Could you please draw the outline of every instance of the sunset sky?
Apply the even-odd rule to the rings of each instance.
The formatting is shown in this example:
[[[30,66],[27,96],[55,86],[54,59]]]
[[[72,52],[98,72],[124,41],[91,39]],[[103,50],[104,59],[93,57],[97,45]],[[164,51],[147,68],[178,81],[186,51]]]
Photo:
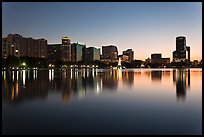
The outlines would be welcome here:
[[[130,2],[84,2],[58,2],[35,2],[37,3],[29,2],[2,2],[2,37],[6,37],[9,33],[16,33],[25,37],[42,38],[47,39],[49,44],[57,43],[61,43],[61,39],[63,36],[70,37],[72,42],[80,42],[85,43],[88,47],[92,46],[100,48],[104,45],[112,44],[117,46],[120,54],[125,50],[130,48],[134,50],[135,58],[143,60],[151,56],[151,53],[162,53],[162,57],[170,57],[172,61],[172,53],[176,48],[176,36],[185,36],[187,40],[186,44],[191,46],[191,60],[195,59],[200,60],[202,57],[202,3],[200,2]]]

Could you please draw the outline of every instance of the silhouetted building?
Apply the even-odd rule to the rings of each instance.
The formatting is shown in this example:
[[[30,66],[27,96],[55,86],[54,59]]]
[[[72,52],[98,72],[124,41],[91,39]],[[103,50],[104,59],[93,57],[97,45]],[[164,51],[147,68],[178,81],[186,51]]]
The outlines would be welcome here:
[[[57,60],[60,60],[60,56],[61,44],[48,44],[48,62],[53,63]]]
[[[7,55],[16,56],[14,57],[19,57],[21,56],[20,52],[21,54],[21,49],[23,49],[19,46],[21,46],[22,38],[22,36],[18,34],[8,34],[6,38],[2,39],[4,42],[4,46],[1,47],[5,47],[5,45],[9,47],[2,49],[5,50],[9,50],[4,53],[8,53],[5,55],[5,58],[9,56]]]
[[[176,51],[173,51],[173,62],[182,62],[180,61],[185,62],[190,62],[190,49],[189,45],[187,48],[186,43],[186,37],[182,36],[178,36],[180,37],[176,37]],[[188,51],[188,60],[186,60],[186,51]]]
[[[67,37],[63,37],[62,40],[62,45],[67,46],[70,44],[71,40],[71,39]]]
[[[189,89],[190,85],[190,70],[187,71],[183,69],[176,69],[178,70],[173,70],[173,82],[177,83],[176,84],[176,93],[178,101],[180,99],[184,100],[186,96],[186,87],[188,87]],[[188,82],[186,82],[186,76],[188,80]]]
[[[76,62],[81,61],[85,62],[86,60],[86,45],[85,44],[81,44],[77,42],[78,43],[75,43],[71,44],[71,61]]]
[[[156,71],[152,70],[151,73],[151,80],[154,81],[161,81],[162,77],[162,71]]]
[[[151,54],[151,63],[155,63],[166,64],[170,63],[170,58],[162,58],[162,54],[160,53],[153,53],[155,54]]]
[[[128,61],[130,61],[130,62],[134,60],[134,51],[132,49],[128,49],[125,51],[123,51],[123,55],[127,55],[128,57]]]
[[[102,57],[103,61],[108,61],[112,62],[117,60],[118,58],[118,50],[116,46],[112,45],[108,46],[102,46]]]
[[[170,62],[170,58],[162,58],[162,64],[169,64]]]
[[[161,59],[162,55],[159,53],[153,53],[155,54],[151,54],[151,59]]]
[[[118,55],[119,59],[120,57],[122,61],[129,61],[129,56],[125,55]]]
[[[67,61],[65,62],[70,61],[71,61],[71,45],[70,41],[71,39],[67,37],[63,37],[62,40],[61,50],[59,51],[61,51],[60,55],[61,55],[60,59],[63,61]]]
[[[86,49],[86,61],[88,62],[92,62],[96,60],[99,60],[100,62],[100,49],[98,48],[93,47],[89,47],[87,48]]]
[[[187,56],[188,54],[187,59],[187,63],[190,64],[190,46],[186,46]]]
[[[176,37],[176,51],[185,51],[186,49],[186,37],[182,36],[178,36],[180,37]]]
[[[10,52],[11,44],[8,42],[7,42],[6,38],[2,38],[2,58],[5,59],[7,58]]]
[[[30,57],[43,58],[47,58],[47,40],[42,38],[43,39],[34,39],[30,37],[26,38],[21,36],[22,35],[16,34],[9,34],[7,37],[2,39],[2,56],[4,59],[8,57],[8,55],[12,55],[18,57],[26,57],[24,56]]]

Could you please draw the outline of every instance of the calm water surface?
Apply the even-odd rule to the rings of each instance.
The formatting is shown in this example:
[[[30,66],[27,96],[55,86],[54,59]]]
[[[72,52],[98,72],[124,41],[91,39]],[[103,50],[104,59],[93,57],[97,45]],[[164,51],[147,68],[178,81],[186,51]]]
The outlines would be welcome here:
[[[202,134],[202,69],[128,69],[120,70],[98,69],[82,69],[80,70],[32,70],[10,71],[2,71],[2,133],[5,134]]]

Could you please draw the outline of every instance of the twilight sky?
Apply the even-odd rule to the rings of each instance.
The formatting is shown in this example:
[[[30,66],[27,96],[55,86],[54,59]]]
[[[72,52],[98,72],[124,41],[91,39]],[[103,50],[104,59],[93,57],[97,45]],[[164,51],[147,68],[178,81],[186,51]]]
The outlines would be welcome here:
[[[186,36],[187,40],[187,45],[190,45],[191,49],[191,60],[198,59],[199,61],[202,57],[202,2],[126,2],[66,2],[20,2],[2,2],[2,37],[6,37],[10,33],[16,33],[25,37],[42,38],[47,39],[49,44],[56,43],[61,43],[61,38],[64,36],[70,37],[72,42],[80,42],[85,43],[88,47],[92,46],[100,48],[104,45],[112,44],[117,46],[120,54],[125,50],[129,48],[134,49],[135,59],[141,59],[143,60],[151,56],[151,53],[162,53],[162,57],[170,57],[172,61],[172,53],[176,48],[176,36]]]

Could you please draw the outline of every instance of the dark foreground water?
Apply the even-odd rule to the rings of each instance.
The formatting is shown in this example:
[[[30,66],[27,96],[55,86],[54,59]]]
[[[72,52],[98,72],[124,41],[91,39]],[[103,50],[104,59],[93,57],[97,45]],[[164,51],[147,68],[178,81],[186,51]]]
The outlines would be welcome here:
[[[11,71],[2,71],[2,133],[5,134],[202,134],[202,69],[132,69],[117,70],[89,69],[87,70],[84,69],[80,70],[33,70]]]

